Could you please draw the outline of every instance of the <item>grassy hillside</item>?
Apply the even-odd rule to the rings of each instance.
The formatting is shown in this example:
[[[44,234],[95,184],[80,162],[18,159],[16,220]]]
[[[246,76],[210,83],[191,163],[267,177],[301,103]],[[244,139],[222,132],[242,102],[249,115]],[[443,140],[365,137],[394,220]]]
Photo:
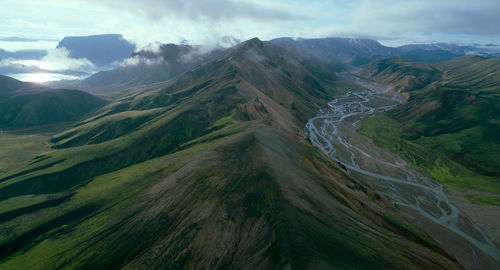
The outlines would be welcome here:
[[[13,96],[21,94],[25,94],[36,91],[40,92],[47,89],[32,83],[23,82],[7,76],[0,75],[0,101],[4,100]]]
[[[500,59],[487,59],[476,56],[467,56],[429,66],[430,69],[438,71],[439,76],[421,87],[410,90],[408,102],[387,113],[364,122],[362,132],[374,139],[379,145],[398,153],[407,159],[424,168],[437,179],[459,190],[474,189],[500,194],[500,124],[500,74],[497,74],[500,63]],[[361,74],[374,74],[368,77],[384,83],[391,83],[387,78],[397,81],[403,80],[407,73],[406,69],[421,70],[420,64],[408,62],[402,71],[397,63],[382,71],[374,63]],[[390,129],[383,129],[379,126],[390,126]],[[382,77],[377,74],[387,74]]]
[[[385,59],[374,61],[358,73],[360,76],[378,81],[386,85],[390,85],[396,91],[401,92],[405,92],[423,88],[436,81],[441,77],[441,72],[430,64],[414,62],[398,58],[393,59]]]
[[[22,95],[15,96],[0,102],[0,126],[7,126],[11,127],[22,126],[34,126],[79,120],[86,114],[106,104],[106,101],[84,92],[76,90],[64,90],[52,90],[34,94]]]
[[[436,242],[396,213],[388,201],[348,176],[342,169],[304,139],[302,127],[307,118],[315,113],[315,107],[324,104],[340,89],[330,88],[335,77],[305,66],[300,58],[288,54],[281,48],[253,39],[236,47],[217,60],[140,94],[127,97],[104,108],[71,129],[53,137],[55,149],[39,155],[27,166],[3,176],[0,181],[0,267],[19,269],[34,268],[81,268],[104,269],[128,268],[207,269],[235,268],[242,269],[300,269],[315,268],[386,269],[388,265],[396,269],[447,269],[461,267]]]

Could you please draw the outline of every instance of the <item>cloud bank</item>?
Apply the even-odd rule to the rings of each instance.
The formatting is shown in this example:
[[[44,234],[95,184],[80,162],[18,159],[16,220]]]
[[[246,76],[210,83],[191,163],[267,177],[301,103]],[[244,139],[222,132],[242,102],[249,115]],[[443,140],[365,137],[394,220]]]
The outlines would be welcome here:
[[[179,0],[144,0],[140,1],[130,0],[92,0],[92,2],[110,7],[114,9],[121,9],[137,13],[141,13],[153,20],[159,20],[174,17],[188,18],[192,20],[201,20],[218,21],[244,19],[273,21],[290,20],[295,16],[285,11],[277,6],[265,1],[223,0],[195,0],[191,1]]]
[[[146,0],[142,1],[128,0],[75,0],[71,1],[55,0],[40,1],[36,0],[2,0],[5,8],[0,11],[0,36],[22,35],[29,38],[28,33],[59,39],[68,35],[86,35],[108,33],[121,33],[128,39],[135,41],[139,47],[155,41],[163,43],[178,43],[182,40],[188,40],[190,44],[205,44],[212,43],[229,34],[243,41],[256,36],[264,40],[282,36],[311,38],[333,36],[366,37],[394,43],[393,45],[410,42],[433,42],[437,41],[467,43],[500,43],[500,18],[497,14],[500,9],[500,1],[496,0],[408,0],[404,1],[396,0],[242,0]]]
[[[55,49],[47,50],[47,55],[38,60],[34,59],[27,60],[19,59],[2,59],[0,62],[0,71],[3,73],[26,73],[38,71],[59,72],[91,73],[96,71],[96,67],[86,58],[76,59],[69,57],[69,52],[64,48],[59,48]]]

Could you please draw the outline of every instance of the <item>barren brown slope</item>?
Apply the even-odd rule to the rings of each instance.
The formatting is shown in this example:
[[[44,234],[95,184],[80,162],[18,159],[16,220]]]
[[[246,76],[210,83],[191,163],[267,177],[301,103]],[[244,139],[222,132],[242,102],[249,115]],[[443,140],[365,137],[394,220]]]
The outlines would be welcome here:
[[[4,268],[49,268],[208,269],[343,269],[347,268],[382,269],[392,268],[453,269],[461,267],[430,238],[395,212],[387,201],[345,174],[344,170],[305,140],[302,129],[305,120],[316,112],[316,108],[332,97],[335,89],[329,89],[327,79],[336,80],[335,76],[317,75],[311,67],[305,68],[298,56],[291,55],[277,47],[254,39],[244,43],[217,60],[187,73],[159,87],[108,106],[93,118],[86,120],[72,130],[54,137],[58,150],[44,154],[17,174],[3,177],[0,183],[0,197],[2,203],[31,194],[60,196],[59,201],[52,197],[52,205],[10,210],[2,216],[0,242]],[[128,123],[127,129],[118,129]]]

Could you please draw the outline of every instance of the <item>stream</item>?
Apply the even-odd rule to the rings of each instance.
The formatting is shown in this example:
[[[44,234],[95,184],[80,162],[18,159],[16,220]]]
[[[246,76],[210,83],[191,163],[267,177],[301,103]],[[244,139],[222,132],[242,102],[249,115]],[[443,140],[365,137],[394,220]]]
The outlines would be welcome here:
[[[356,132],[361,120],[368,118],[376,114],[393,108],[405,101],[400,94],[392,92],[387,88],[382,88],[374,83],[354,78],[366,89],[362,90],[351,91],[329,102],[327,108],[323,109],[314,117],[309,120],[305,127],[305,131],[312,143],[347,169],[352,176],[360,176],[369,180],[369,185],[378,192],[387,196],[393,203],[403,209],[411,209],[433,222],[442,226],[466,239],[468,242],[496,260],[500,262],[500,252],[479,227],[475,224],[461,211],[451,203],[445,193],[445,188],[438,182],[424,175],[421,171],[394,154],[375,146],[370,140]]]

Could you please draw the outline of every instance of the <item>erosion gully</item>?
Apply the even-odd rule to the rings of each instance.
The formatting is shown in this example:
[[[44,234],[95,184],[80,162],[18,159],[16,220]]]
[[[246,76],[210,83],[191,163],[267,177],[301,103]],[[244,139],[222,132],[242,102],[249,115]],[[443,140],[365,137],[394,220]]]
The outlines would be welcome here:
[[[469,243],[500,262],[500,252],[479,227],[465,214],[452,204],[446,195],[444,186],[430,178],[423,172],[396,155],[373,145],[370,140],[356,132],[361,120],[391,109],[405,101],[404,97],[372,82],[363,80],[352,75],[342,74],[357,80],[358,84],[363,86],[364,90],[353,90],[329,102],[327,108],[323,109],[314,117],[309,120],[305,127],[305,131],[312,143],[347,169],[354,176],[362,176],[375,191],[385,195],[402,210],[412,210],[433,222],[446,228],[464,238]],[[476,258],[475,250],[471,248],[472,258]]]

